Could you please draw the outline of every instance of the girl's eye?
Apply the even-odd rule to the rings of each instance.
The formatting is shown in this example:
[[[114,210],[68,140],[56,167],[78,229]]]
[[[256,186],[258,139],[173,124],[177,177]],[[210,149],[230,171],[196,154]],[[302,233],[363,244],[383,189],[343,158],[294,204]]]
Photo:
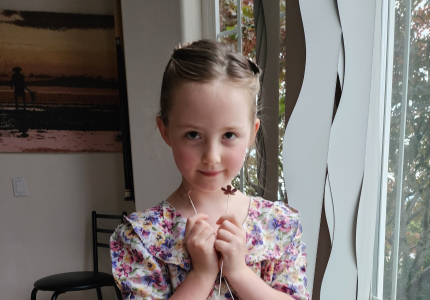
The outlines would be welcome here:
[[[230,132],[226,132],[228,133],[224,133],[226,134],[224,135],[226,139],[235,139],[233,138],[237,137],[234,133]]]
[[[196,139],[200,136],[199,135],[197,132],[193,131],[192,132],[188,132],[186,135],[186,137],[190,138],[191,139]]]

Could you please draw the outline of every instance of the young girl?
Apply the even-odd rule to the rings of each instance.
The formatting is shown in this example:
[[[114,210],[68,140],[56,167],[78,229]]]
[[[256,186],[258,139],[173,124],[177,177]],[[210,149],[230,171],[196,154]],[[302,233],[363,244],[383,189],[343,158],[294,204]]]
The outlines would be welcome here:
[[[182,175],[182,183],[168,198],[146,211],[133,213],[126,217],[126,222],[118,227],[111,238],[112,269],[115,280],[125,299],[246,299],[310,299],[306,287],[306,262],[305,245],[300,241],[301,229],[299,213],[282,202],[271,202],[258,197],[249,197],[231,188],[231,182],[241,169],[247,147],[251,146],[260,125],[255,100],[260,88],[259,81],[260,71],[259,67],[226,45],[207,40],[203,40],[175,49],[167,65],[163,77],[159,115],[156,120],[162,138],[171,147],[176,164]]]

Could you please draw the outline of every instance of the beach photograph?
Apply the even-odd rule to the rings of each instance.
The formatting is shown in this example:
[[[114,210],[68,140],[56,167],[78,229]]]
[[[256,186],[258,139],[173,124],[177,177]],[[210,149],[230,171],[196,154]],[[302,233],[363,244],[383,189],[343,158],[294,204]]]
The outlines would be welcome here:
[[[114,24],[113,16],[101,15],[20,11],[0,10],[0,152],[55,152],[59,153],[80,152],[121,152],[120,106]]]

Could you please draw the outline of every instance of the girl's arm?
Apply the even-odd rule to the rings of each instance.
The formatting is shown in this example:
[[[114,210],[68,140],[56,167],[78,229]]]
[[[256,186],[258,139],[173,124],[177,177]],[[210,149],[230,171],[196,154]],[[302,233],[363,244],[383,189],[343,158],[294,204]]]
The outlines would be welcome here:
[[[210,276],[203,276],[192,270],[181,284],[169,299],[172,300],[187,300],[191,299],[196,300],[206,300],[212,289],[213,288],[216,277]]]
[[[252,300],[270,299],[277,300],[295,300],[292,297],[271,287],[266,283],[255,273],[249,268],[245,268],[240,270],[236,273],[232,273],[228,278],[228,282],[233,286],[238,295],[241,299]]]

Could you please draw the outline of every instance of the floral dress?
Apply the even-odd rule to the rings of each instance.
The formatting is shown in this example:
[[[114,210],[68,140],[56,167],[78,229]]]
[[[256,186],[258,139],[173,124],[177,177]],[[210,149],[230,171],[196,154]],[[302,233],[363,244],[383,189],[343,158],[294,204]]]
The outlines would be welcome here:
[[[124,223],[118,226],[110,240],[112,267],[112,271],[117,285],[121,291],[124,299],[168,299],[185,279],[192,268],[191,259],[184,243],[184,237],[186,225],[186,219],[181,216],[170,203],[165,200],[155,206],[143,212],[135,212],[126,217]],[[295,299],[306,300],[310,299],[307,289],[306,270],[306,249],[304,243],[300,241],[301,234],[300,213],[281,201],[271,202],[260,197],[251,197],[248,215],[243,225],[246,235],[246,242],[245,261],[248,267],[270,286],[275,289],[285,293]],[[207,299],[217,299],[219,289],[221,288],[221,299],[232,299],[224,280],[219,285],[219,275]],[[235,299],[240,299],[233,289],[230,285]]]

